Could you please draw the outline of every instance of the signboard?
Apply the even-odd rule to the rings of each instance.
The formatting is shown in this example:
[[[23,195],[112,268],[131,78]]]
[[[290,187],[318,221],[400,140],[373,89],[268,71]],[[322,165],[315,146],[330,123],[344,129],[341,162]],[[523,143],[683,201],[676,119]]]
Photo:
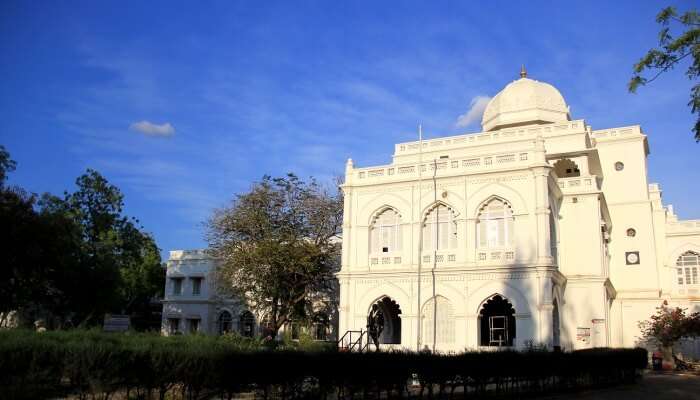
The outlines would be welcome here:
[[[108,332],[124,332],[128,330],[130,325],[130,317],[127,315],[117,315],[105,314],[104,320],[103,331]]]
[[[577,330],[577,340],[585,343],[589,343],[591,334],[590,332],[590,328],[578,327]]]

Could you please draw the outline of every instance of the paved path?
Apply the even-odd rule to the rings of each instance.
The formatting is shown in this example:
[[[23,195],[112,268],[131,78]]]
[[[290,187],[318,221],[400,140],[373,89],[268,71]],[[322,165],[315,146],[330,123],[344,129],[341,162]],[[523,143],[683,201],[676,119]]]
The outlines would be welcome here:
[[[608,389],[595,390],[571,394],[553,396],[544,398],[550,400],[570,399],[583,400],[678,400],[700,400],[700,376],[688,374],[665,374],[649,373],[637,384],[620,386]]]

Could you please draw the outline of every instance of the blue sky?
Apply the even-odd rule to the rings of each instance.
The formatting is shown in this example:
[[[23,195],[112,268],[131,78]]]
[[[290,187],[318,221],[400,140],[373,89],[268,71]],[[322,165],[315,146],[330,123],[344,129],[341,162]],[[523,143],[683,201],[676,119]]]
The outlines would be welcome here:
[[[19,164],[9,181],[35,192],[74,190],[74,180],[88,167],[97,169],[124,192],[127,213],[140,219],[162,250],[204,247],[203,223],[214,208],[223,206],[264,174],[281,175],[290,171],[327,182],[344,171],[344,161],[351,156],[357,166],[389,163],[395,142],[415,140],[417,123],[422,123],[427,138],[480,131],[479,120],[463,127],[456,123],[478,97],[492,96],[517,76],[521,64],[526,64],[530,77],[553,84],[563,93],[575,119],[583,118],[595,129],[640,124],[650,141],[649,176],[663,186],[665,203],[673,203],[681,218],[700,218],[699,149],[690,132],[694,119],[687,106],[690,84],[679,68],[632,95],[625,90],[632,66],[656,41],[659,28],[653,17],[669,2],[566,2],[508,1],[478,2],[454,1],[428,2],[254,2],[250,1],[192,2],[33,2],[9,1],[0,2],[0,141]],[[693,2],[675,2],[681,10],[694,6]]]

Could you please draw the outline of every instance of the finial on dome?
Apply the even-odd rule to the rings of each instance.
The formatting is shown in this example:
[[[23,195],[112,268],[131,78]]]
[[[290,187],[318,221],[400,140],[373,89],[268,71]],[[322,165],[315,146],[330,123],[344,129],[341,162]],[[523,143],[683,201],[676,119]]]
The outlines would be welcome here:
[[[527,72],[525,68],[524,64],[521,65],[520,76],[522,78],[526,78],[527,76]]]

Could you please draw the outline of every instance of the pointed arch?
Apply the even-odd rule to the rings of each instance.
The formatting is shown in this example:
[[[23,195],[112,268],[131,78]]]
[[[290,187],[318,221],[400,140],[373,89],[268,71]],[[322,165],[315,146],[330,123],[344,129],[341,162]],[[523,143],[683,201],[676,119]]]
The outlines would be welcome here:
[[[383,279],[372,287],[368,289],[362,294],[358,296],[359,300],[354,304],[357,304],[356,315],[366,315],[367,310],[371,309],[371,306],[382,298],[387,296],[390,297],[398,303],[404,305],[406,311],[410,311],[408,309],[411,305],[410,298],[407,292],[399,286],[389,280]]]
[[[675,267],[677,259],[684,253],[688,251],[694,252],[700,254],[700,245],[691,242],[687,242],[677,247],[669,253],[666,261],[666,265],[670,267]]]
[[[233,325],[233,320],[232,313],[228,309],[224,309],[219,312],[217,319],[217,331],[219,335],[227,334],[232,331]]]
[[[367,313],[367,325],[370,332],[376,332],[378,337],[378,343],[385,344],[400,344],[402,335],[401,318],[402,311],[399,303],[394,299],[387,295],[383,295],[376,301],[372,303]]]
[[[255,317],[250,311],[246,310],[239,314],[239,322],[238,326],[240,335],[246,337],[253,337],[255,332]]]
[[[519,289],[504,281],[486,281],[485,283],[471,291],[468,300],[468,311],[478,314],[484,302],[495,295],[500,295],[507,298],[512,304],[517,314],[524,315],[532,315],[533,311],[527,299]]]
[[[398,208],[387,203],[386,203],[376,208],[370,213],[369,218],[367,222],[370,226],[376,221],[379,216],[388,210],[395,212],[399,217],[402,217],[400,210]]]
[[[430,205],[421,216],[421,238],[423,242],[422,250],[438,250],[453,249],[457,247],[457,222],[456,218],[457,214],[453,207],[442,201],[437,201]]]
[[[368,235],[369,241],[368,246],[371,254],[387,253],[396,252],[401,250],[402,236],[402,231],[401,227],[402,223],[401,215],[397,209],[388,205],[384,205],[376,211],[370,221]]]
[[[452,344],[455,340],[455,329],[454,308],[449,299],[443,296],[437,295],[427,300],[423,305],[421,309],[421,321],[422,339],[425,344],[429,346],[434,343],[437,344]]]
[[[451,204],[445,201],[441,200],[437,200],[430,203],[423,207],[421,211],[421,220],[424,221],[430,212],[437,207],[442,206],[450,210],[457,216],[460,214],[457,208]]]
[[[504,347],[513,346],[517,331],[516,328],[515,309],[507,297],[499,294],[494,294],[482,302],[479,312],[479,329],[478,333],[480,346],[491,346]]]
[[[492,195],[484,201],[478,209],[476,225],[476,233],[477,243],[479,248],[496,248],[509,247],[515,243],[515,232],[514,225],[515,221],[511,204],[500,196]]]
[[[522,215],[527,214],[528,210],[527,203],[520,193],[511,188],[500,183],[491,183],[477,190],[469,196],[469,202],[467,210],[467,214],[472,218],[477,218],[480,207],[491,198],[496,197],[506,200],[511,206],[514,215]]]
[[[407,217],[411,215],[411,206],[409,202],[401,196],[397,194],[388,192],[390,193],[381,193],[376,195],[366,202],[364,204],[353,217],[354,223],[358,226],[368,226],[374,215],[385,207],[389,207],[394,209],[402,215]]]
[[[699,274],[700,272],[700,252],[688,250],[681,254],[679,256],[676,260],[676,282],[678,286],[696,285],[700,284]]]

